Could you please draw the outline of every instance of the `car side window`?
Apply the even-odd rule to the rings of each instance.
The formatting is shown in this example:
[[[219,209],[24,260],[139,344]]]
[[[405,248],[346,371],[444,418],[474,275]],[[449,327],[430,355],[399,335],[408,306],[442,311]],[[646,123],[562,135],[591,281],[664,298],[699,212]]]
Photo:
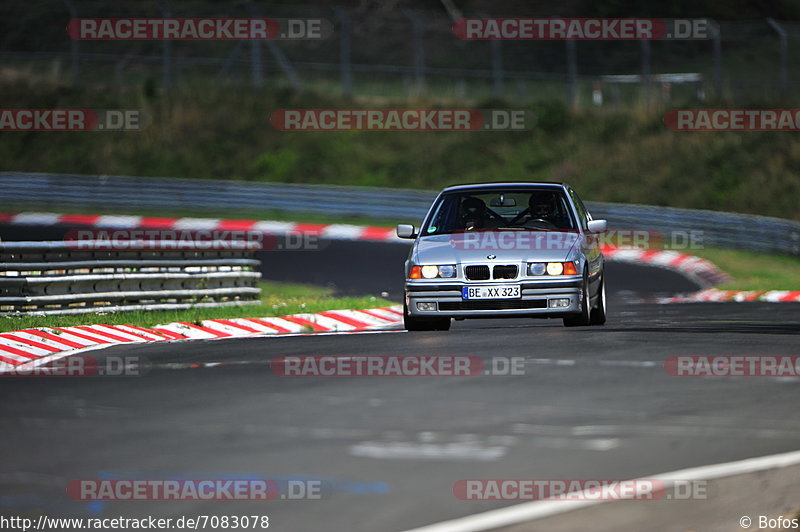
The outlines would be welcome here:
[[[578,212],[579,222],[580,225],[583,230],[587,230],[587,222],[590,218],[590,217],[585,207],[580,199],[574,191],[570,188],[568,192]]]

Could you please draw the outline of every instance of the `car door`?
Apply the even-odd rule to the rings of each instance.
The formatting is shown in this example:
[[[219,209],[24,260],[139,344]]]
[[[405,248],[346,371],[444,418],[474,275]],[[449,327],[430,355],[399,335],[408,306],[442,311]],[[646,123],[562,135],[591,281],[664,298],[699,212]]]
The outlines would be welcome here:
[[[577,194],[572,188],[568,188],[568,192],[576,209],[579,218],[578,223],[583,236],[581,243],[582,250],[587,260],[589,277],[589,294],[596,294],[600,283],[603,266],[603,257],[600,250],[599,239],[594,237],[588,230],[588,221],[592,219],[590,214]]]

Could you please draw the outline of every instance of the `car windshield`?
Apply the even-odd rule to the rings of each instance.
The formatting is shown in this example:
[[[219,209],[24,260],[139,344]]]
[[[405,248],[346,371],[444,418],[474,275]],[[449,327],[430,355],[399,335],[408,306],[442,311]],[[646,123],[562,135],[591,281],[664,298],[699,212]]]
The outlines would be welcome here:
[[[558,188],[529,188],[519,189],[489,189],[458,191],[443,194],[432,210],[432,214],[422,232],[422,236],[469,231],[495,231],[499,230],[520,231],[554,231],[575,230],[576,226],[564,192]]]

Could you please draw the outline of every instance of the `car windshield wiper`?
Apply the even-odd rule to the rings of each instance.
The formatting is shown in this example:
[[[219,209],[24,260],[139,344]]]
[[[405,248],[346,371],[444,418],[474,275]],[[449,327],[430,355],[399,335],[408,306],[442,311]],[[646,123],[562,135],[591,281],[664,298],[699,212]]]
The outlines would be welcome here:
[[[545,231],[545,229],[537,228],[532,228],[521,226],[502,226],[504,227],[499,227],[492,230],[497,230],[501,231],[505,230],[522,231]]]

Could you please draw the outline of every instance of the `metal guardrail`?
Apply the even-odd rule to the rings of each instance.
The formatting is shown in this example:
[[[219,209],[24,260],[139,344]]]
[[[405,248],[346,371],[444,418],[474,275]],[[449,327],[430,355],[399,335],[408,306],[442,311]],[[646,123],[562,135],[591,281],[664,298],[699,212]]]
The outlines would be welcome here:
[[[79,246],[73,242],[0,242],[0,314],[76,314],[101,311],[158,310],[217,307],[258,303],[260,291],[257,282],[261,275],[257,270],[261,262],[253,258],[254,246],[243,245],[236,249],[208,249],[211,242],[205,242],[203,248],[184,246],[179,249],[170,249],[165,246],[158,249],[139,249],[134,242],[125,250],[87,249],[89,243],[82,241]]]
[[[434,191],[364,187],[294,184],[252,183],[190,179],[175,179],[111,176],[94,176],[7,172],[0,172],[0,206],[7,208],[55,208],[61,211],[70,208],[91,208],[101,212],[113,212],[114,208],[175,210],[180,208],[248,209],[385,218],[395,218],[399,222],[420,222],[436,195]],[[800,222],[771,217],[631,204],[587,202],[587,206],[595,218],[608,219],[610,229],[647,229],[666,233],[672,231],[694,232],[702,235],[702,245],[796,255],[800,255]]]
[[[249,183],[233,181],[115,176],[97,176],[7,172],[0,172],[0,203],[7,205],[35,205],[39,208],[92,207],[109,211],[116,207],[143,209],[217,208],[269,210],[379,217],[421,219],[434,197],[434,192],[414,190],[293,184]]]
[[[800,256],[800,222],[778,218],[704,210],[687,209],[631,204],[587,202],[587,207],[595,219],[608,219],[610,229],[648,229],[658,231],[664,235],[694,233],[698,236],[697,245],[713,247],[741,249],[767,253],[777,253],[789,255]],[[691,247],[685,250],[691,253]]]

